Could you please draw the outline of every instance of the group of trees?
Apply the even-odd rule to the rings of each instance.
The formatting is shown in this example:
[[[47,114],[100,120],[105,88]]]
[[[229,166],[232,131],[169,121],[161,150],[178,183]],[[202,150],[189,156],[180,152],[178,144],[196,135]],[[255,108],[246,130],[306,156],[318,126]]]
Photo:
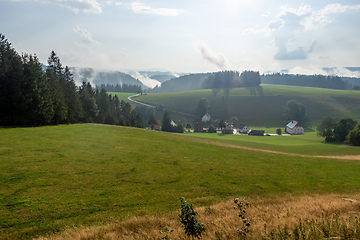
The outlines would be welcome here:
[[[48,66],[45,72],[36,56],[27,54],[19,55],[16,51],[2,34],[0,35],[0,125],[23,126],[35,126],[84,122],[91,122],[126,125],[140,127],[144,125],[141,116],[131,109],[130,104],[119,100],[116,95],[113,97],[104,90],[98,91],[93,90],[90,83],[84,83],[78,89],[68,67],[63,68],[58,56],[53,50],[48,60]]]
[[[324,137],[326,142],[346,142],[354,146],[360,146],[360,123],[350,118],[341,119],[338,123],[328,115],[327,117],[323,118],[317,128],[317,134],[322,137]]]
[[[286,105],[283,111],[283,116],[286,121],[295,120],[304,125],[305,121],[306,114],[306,110],[305,106],[301,103],[300,103],[295,100],[289,100]]]
[[[162,121],[161,130],[167,132],[173,132],[182,133],[184,132],[184,128],[181,122],[178,122],[178,124],[172,124],[172,121],[170,115],[167,111],[165,111]]]
[[[95,89],[100,91],[100,90],[104,89],[108,92],[117,92],[136,93],[141,93],[142,91],[142,90],[141,86],[137,85],[134,84],[134,85],[123,83],[122,85],[118,84],[114,85],[110,84],[106,84],[96,85]]]
[[[217,72],[210,75],[202,84],[202,88],[205,89],[223,89],[228,88],[251,87],[255,87],[260,85],[261,83],[261,79],[259,73],[260,72],[250,71],[245,71],[240,74],[238,71],[220,71],[222,72]]]
[[[311,87],[324,88],[344,90],[351,89],[351,84],[341,78],[337,76],[312,75],[290,74],[273,73],[275,74],[262,75],[261,78],[262,83],[269,84],[287,85],[294,86],[300,86]]]

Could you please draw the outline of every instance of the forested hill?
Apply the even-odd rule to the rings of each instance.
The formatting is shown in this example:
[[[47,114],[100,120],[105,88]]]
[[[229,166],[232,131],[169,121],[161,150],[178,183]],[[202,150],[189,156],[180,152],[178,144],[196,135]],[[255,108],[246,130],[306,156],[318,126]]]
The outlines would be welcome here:
[[[74,76],[74,79],[77,85],[79,85],[83,82],[89,82],[93,85],[97,85],[106,84],[115,85],[119,84],[120,85],[124,84],[133,85],[137,85],[141,87],[142,88],[146,88],[146,86],[144,86],[142,82],[129,75],[122,72],[114,71],[98,71],[91,68],[70,68],[70,69]]]
[[[212,74],[210,73],[198,73],[196,74],[191,74],[171,79],[162,83],[161,87],[156,87],[151,90],[151,92],[179,92],[183,91],[200,90],[203,82],[206,79]]]
[[[360,78],[344,78],[336,76],[315,75],[285,74],[276,73],[274,74],[261,75],[261,82],[265,84],[285,85],[294,86],[299,86],[312,87],[333,89],[344,90],[351,90],[356,86],[360,86]]]
[[[151,92],[176,92],[197,90],[206,89],[236,88],[239,87],[252,87],[261,85],[259,72],[249,71],[245,71],[241,73],[237,71],[219,71],[221,72],[207,73],[203,73],[191,74],[171,79],[162,83],[161,87],[157,87],[151,90]]]

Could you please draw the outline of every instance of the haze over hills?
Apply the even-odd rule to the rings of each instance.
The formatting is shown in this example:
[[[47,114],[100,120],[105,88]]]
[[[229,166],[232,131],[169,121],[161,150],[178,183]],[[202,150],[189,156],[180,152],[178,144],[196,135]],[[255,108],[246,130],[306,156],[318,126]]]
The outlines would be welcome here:
[[[133,71],[125,72],[119,71],[99,70],[92,68],[80,68],[72,67],[71,70],[74,76],[74,80],[78,86],[84,81],[89,82],[93,85],[109,84],[112,85],[122,84],[137,85],[143,89],[147,89],[151,92],[172,92],[197,90],[202,89],[202,84],[212,73],[178,73],[164,70],[160,71]],[[345,68],[322,68],[322,73],[318,75],[329,76],[333,78],[339,75],[344,82],[344,87],[340,89],[352,89],[353,86],[360,86],[360,67],[347,67]],[[289,85],[297,85],[293,83],[288,83],[276,79],[275,72],[267,72],[262,74],[262,83]],[[278,73],[288,76],[315,76],[315,74],[296,74],[292,73],[287,70],[283,70]],[[317,86],[317,83],[307,84],[306,86]],[[270,81],[268,76],[272,76],[272,80]]]

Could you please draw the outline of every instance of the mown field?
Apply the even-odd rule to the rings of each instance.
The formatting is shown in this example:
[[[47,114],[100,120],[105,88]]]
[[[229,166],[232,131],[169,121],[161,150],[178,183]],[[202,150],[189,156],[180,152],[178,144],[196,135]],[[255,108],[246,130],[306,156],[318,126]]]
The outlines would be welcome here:
[[[133,216],[155,215],[169,213],[179,208],[179,197],[184,196],[197,206],[207,206],[241,196],[248,196],[254,198],[270,198],[288,195],[297,196],[321,194],[348,194],[357,193],[360,189],[360,161],[280,154],[235,148],[245,144],[240,140],[219,140],[222,136],[213,135],[215,139],[206,139],[195,135],[166,133],[142,129],[92,124],[71,125],[34,128],[0,128],[0,239],[30,238],[61,231],[65,228],[77,226],[99,225],[123,220]],[[335,145],[327,145],[326,154],[323,149],[309,151],[302,154],[327,155],[359,154],[359,148],[348,148]],[[309,147],[305,144],[297,144],[288,142],[283,144],[284,149],[290,147],[303,151]],[[265,148],[279,151],[275,147],[282,140],[272,136],[266,139],[274,142]],[[263,149],[265,138],[251,143],[256,148]],[[322,139],[318,138],[315,144],[322,145]],[[316,138],[310,137],[305,142]]]
[[[288,100],[295,100],[304,105],[306,110],[308,125],[316,126],[324,116],[331,116],[337,120],[349,117],[355,119],[360,120],[360,91],[350,91],[303,87],[272,85],[261,85],[263,90],[263,96],[252,96],[248,90],[243,88],[232,89],[228,98],[222,97],[223,93],[219,92],[215,97],[211,90],[204,90],[184,92],[150,94],[137,97],[136,100],[158,105],[162,104],[172,109],[182,112],[196,114],[197,101],[205,97],[209,103],[209,112],[213,119],[229,119],[235,116],[242,122],[248,125],[254,126],[277,127],[284,126],[284,120],[282,116],[283,110]]]

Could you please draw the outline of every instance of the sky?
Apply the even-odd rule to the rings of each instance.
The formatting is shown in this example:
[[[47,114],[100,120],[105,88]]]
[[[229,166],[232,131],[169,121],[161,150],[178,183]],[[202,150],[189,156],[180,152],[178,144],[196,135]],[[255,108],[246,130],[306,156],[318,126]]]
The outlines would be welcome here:
[[[0,31],[19,53],[36,54],[42,63],[46,63],[51,51],[55,51],[64,66],[75,67],[91,67],[97,69],[123,71],[160,70],[181,73],[212,72],[223,70],[253,70],[262,73],[280,71],[286,69],[291,73],[314,74],[323,74],[323,68],[333,67],[342,75],[360,77],[360,73],[347,71],[344,67],[360,67],[360,0],[339,0],[335,1],[325,0],[310,1],[266,0],[152,0],[0,0]]]

